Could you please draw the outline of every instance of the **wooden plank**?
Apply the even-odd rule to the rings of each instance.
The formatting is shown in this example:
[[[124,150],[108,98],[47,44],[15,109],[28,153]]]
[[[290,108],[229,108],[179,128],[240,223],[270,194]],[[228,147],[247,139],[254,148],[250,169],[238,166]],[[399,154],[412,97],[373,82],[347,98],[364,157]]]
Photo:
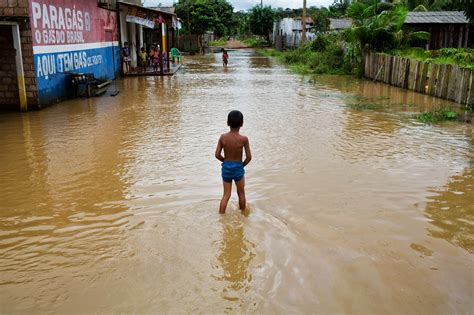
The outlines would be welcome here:
[[[437,88],[434,95],[437,97],[441,97],[442,90],[443,90],[445,74],[446,70],[446,65],[439,65],[438,77],[437,84]]]
[[[405,74],[403,86],[406,89],[408,89],[408,78],[410,75],[410,70],[411,66],[414,61],[415,60],[409,59],[407,59],[407,65],[405,69]]]
[[[392,68],[390,80],[390,84],[395,85],[396,85],[396,81],[395,79],[397,72],[398,57],[394,57],[393,64],[392,63]]]
[[[447,99],[448,95],[448,91],[449,91],[448,87],[450,80],[452,71],[452,67],[451,65],[447,65],[445,66],[446,70],[445,77],[444,76],[445,83],[444,81],[443,88],[441,93],[441,97],[445,99]]]
[[[406,89],[408,86],[408,79],[410,68],[410,64],[411,62],[409,58],[405,58],[405,62],[403,70],[402,85],[402,87]]]
[[[412,90],[416,90],[416,81],[419,71],[420,62],[419,61],[415,61],[411,66],[413,73],[412,71],[412,76],[410,81],[409,79],[409,86],[408,88]]]
[[[376,72],[376,77],[377,81],[380,81],[380,77],[377,78],[377,76],[379,76],[383,70],[384,66],[383,59],[384,59],[382,54],[378,54],[378,60],[377,62],[378,66]]]
[[[383,66],[382,61],[381,63],[382,56],[381,54],[377,54],[376,66],[374,70],[375,70],[374,75],[374,80],[377,81]]]
[[[421,77],[423,72],[423,62],[419,61],[418,64],[417,74],[415,78],[414,79],[414,91],[418,91],[420,90],[419,86],[420,86]]]
[[[448,88],[447,99],[455,101],[456,97],[457,89],[458,91],[457,86],[459,79],[459,74],[460,70],[458,66],[453,65],[452,67]]]
[[[390,78],[393,71],[393,66],[394,58],[396,57],[392,56],[387,56],[387,72],[385,73],[384,82],[388,84],[390,84],[391,81]]]
[[[403,74],[402,79],[401,86],[406,89],[407,87],[408,76],[409,72],[410,60],[409,58],[405,58],[404,66],[403,70]]]
[[[466,99],[466,104],[468,105],[470,104],[474,106],[474,71],[471,71],[470,76],[470,80],[468,94],[467,101]]]
[[[423,82],[425,75],[426,67],[426,63],[422,62],[420,62],[419,74],[417,78],[416,87],[416,91],[421,93],[425,93],[423,91],[423,86],[424,82]]]
[[[427,94],[432,95],[432,96],[436,95],[437,83],[438,79],[438,75],[439,65],[435,64],[431,64],[430,68],[430,72],[428,85],[428,89]]]
[[[458,103],[462,103],[464,99],[465,89],[466,88],[467,90],[466,81],[465,69],[460,69],[459,83],[458,88],[458,92],[456,95],[456,102]]]
[[[462,69],[461,80],[460,85],[459,83],[460,89],[458,96],[457,102],[461,104],[465,104],[468,98],[469,82],[470,84],[469,78],[470,80],[470,71],[467,69]]]
[[[400,87],[402,86],[402,79],[404,63],[404,58],[400,58],[400,61],[397,76],[396,78],[397,82],[397,86]]]

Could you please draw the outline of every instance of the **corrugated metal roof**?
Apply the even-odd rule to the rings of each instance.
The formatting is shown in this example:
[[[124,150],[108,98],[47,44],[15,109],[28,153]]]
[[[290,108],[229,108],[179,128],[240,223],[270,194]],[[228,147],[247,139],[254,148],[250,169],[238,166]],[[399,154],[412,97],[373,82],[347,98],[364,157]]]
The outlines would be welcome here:
[[[329,18],[330,24],[330,29],[333,30],[338,30],[350,28],[352,25],[352,19],[348,18],[343,18],[337,19],[333,18]]]
[[[405,22],[405,24],[467,24],[468,20],[462,11],[429,11],[427,12],[408,12]]]

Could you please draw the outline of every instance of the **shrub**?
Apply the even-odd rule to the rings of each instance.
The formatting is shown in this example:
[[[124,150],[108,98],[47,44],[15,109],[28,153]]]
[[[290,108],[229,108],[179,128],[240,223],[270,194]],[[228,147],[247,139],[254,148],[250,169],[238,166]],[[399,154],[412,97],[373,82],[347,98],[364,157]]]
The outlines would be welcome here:
[[[318,35],[314,40],[309,43],[309,48],[313,51],[320,51],[318,52],[325,50],[327,46],[329,43],[328,37],[323,35]]]
[[[422,122],[426,123],[430,123],[430,124],[439,122],[444,121],[456,120],[458,116],[458,113],[453,110],[452,108],[448,107],[444,107],[428,112],[424,112],[416,116],[417,119]]]

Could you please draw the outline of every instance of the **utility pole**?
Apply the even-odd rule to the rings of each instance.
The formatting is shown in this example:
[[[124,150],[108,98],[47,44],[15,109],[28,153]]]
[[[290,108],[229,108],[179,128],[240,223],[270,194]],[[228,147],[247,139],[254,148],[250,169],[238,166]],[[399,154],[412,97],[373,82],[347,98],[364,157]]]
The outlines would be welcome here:
[[[301,47],[305,42],[306,38],[306,0],[303,0],[303,8],[301,21],[302,27],[301,43]]]

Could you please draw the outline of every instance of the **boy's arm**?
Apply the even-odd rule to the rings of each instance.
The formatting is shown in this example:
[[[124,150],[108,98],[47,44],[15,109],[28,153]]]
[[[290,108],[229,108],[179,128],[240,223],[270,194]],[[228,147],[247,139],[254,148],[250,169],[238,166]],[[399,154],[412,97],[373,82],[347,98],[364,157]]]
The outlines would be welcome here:
[[[245,153],[246,157],[243,163],[244,167],[250,162],[252,158],[250,148],[249,141],[247,137],[244,144]]]
[[[222,147],[222,140],[221,142],[222,137],[222,135],[219,139],[216,149],[215,153],[215,157],[220,161],[222,162],[224,161],[224,157],[221,155]]]

